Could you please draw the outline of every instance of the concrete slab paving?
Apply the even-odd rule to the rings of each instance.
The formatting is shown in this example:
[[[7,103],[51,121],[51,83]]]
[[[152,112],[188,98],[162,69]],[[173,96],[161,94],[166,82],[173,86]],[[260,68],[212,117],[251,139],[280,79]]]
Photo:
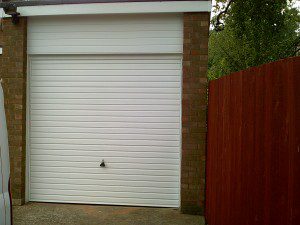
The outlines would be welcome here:
[[[29,203],[23,206],[14,206],[13,211],[14,221],[14,225],[204,225],[204,221],[203,217],[199,216],[181,214],[178,209],[162,208],[140,207],[110,206],[90,205],[68,204],[38,203]]]

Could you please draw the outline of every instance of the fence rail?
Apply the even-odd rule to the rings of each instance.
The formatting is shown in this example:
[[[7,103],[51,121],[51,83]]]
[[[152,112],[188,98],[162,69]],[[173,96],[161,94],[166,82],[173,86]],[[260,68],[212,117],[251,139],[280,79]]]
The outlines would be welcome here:
[[[300,91],[300,57],[294,57],[235,73],[210,82],[209,91],[208,134],[206,193],[206,220],[209,225],[300,225],[300,219]]]

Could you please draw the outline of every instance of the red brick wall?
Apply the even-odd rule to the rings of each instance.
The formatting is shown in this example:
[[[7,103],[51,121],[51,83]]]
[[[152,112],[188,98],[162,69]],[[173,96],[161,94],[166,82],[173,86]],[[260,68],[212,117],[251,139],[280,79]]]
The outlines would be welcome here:
[[[0,75],[3,80],[2,84],[4,91],[6,113],[8,130],[10,152],[11,174],[12,190],[13,204],[23,204],[25,200],[25,148],[26,142],[25,138],[26,132],[26,72],[26,63],[27,55],[26,50],[27,40],[26,42],[27,32],[27,23],[26,18],[20,18],[20,21],[18,25],[13,25],[10,19],[3,19],[3,28],[0,32],[3,48],[3,53],[0,59]]]
[[[206,127],[207,93],[207,78],[208,50],[208,43],[209,21],[210,17],[209,13],[184,13],[184,35],[183,58],[183,76],[182,99],[182,154],[181,177],[181,210],[183,213],[196,214],[204,214],[205,188],[205,168],[206,146]]]

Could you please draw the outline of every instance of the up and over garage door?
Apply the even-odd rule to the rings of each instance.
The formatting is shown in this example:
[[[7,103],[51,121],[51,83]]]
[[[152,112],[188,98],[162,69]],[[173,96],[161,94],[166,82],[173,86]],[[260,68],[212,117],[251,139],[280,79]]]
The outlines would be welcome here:
[[[180,15],[143,15],[127,16],[96,16],[77,18],[70,17],[34,18],[29,20],[28,42],[29,62],[28,146],[29,150],[28,178],[28,197],[30,201],[133,205],[179,207],[180,183],[181,131],[181,63],[182,41],[182,20]]]

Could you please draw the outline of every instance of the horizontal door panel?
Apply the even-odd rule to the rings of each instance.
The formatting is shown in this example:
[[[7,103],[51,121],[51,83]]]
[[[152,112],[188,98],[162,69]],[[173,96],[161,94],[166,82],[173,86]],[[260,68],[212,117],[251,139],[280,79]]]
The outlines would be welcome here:
[[[103,153],[103,155],[98,157],[92,156],[88,156],[84,157],[80,156],[65,156],[57,155],[59,156],[51,155],[31,155],[31,161],[52,161],[79,162],[101,162],[104,158],[108,169],[110,165],[110,164],[117,163],[133,163],[142,164],[146,163],[151,164],[174,164],[179,163],[179,158],[175,159],[171,158],[145,158],[130,157],[132,158],[126,157],[107,157]]]
[[[102,116],[121,117],[179,117],[181,112],[177,111],[158,111],[160,110],[154,111],[126,111],[125,109],[122,111],[113,111],[91,110],[31,110],[31,114],[33,117],[38,116]]]
[[[38,63],[33,61],[31,65],[32,70],[66,70],[100,70],[98,71],[105,70],[128,70],[126,69],[133,70],[153,70],[151,69],[158,70],[180,70],[181,68],[181,64],[177,62],[178,63],[170,63],[158,64],[154,62],[152,63],[145,62],[144,64],[140,63],[135,63],[135,60],[130,63],[105,63],[105,61],[102,63],[93,63],[89,61],[87,61],[84,63],[78,63],[66,64],[60,63],[62,64],[48,63]],[[93,48],[97,48],[96,46]]]
[[[78,82],[179,82],[181,77],[177,76],[163,76],[165,75],[157,76],[147,76],[141,75],[133,76],[127,75],[129,76],[106,76],[101,74],[103,73],[99,73],[99,75],[89,76],[36,76],[32,76],[32,81],[40,82],[63,82],[67,81]]]
[[[63,184],[70,185],[68,184],[75,185],[79,185],[77,184],[84,185],[113,186],[117,186],[122,187],[120,186],[137,187],[146,187],[165,188],[172,188],[177,187],[178,184],[176,182],[164,181],[159,182],[147,181],[124,180],[111,180],[108,185],[108,183],[101,181],[103,180],[93,179],[74,179],[54,178],[40,178],[32,177],[30,178],[32,183],[53,184]]]
[[[125,181],[147,181],[160,182],[164,181],[171,182],[178,182],[179,178],[175,176],[164,176],[136,175],[129,175],[101,174],[96,174],[74,173],[64,173],[42,172],[35,172],[31,171],[31,177],[34,178],[52,178],[73,179],[84,179],[99,180],[103,182],[103,183],[107,182],[108,184],[111,180],[115,180],[120,182]]]
[[[106,116],[38,116],[32,115],[32,121],[54,121],[58,122],[62,121],[67,122],[120,122],[141,123],[152,123],[150,122],[157,123],[179,123],[180,121],[179,117],[167,117],[169,116],[163,117],[128,117],[118,116],[120,117]]]
[[[154,68],[150,70],[138,70],[134,69],[120,70],[103,70],[91,69],[87,70],[83,69],[73,69],[67,68],[63,70],[50,70],[36,69],[32,70],[31,74],[34,78],[38,76],[42,79],[46,76],[52,76],[54,80],[56,78],[54,77],[67,76],[74,78],[78,76],[80,77],[89,76],[111,76],[109,77],[117,76],[121,77],[122,75],[123,77],[130,76],[177,76],[181,75],[182,71],[178,68],[177,70],[173,68],[168,70],[166,69],[162,70],[155,68]]]
[[[40,132],[31,132],[31,138],[56,138],[61,139],[59,138],[72,139],[92,139],[113,140],[160,140],[165,141],[163,140],[170,141],[178,141],[181,139],[176,135],[160,135],[140,134],[110,134],[84,133],[60,133]]]
[[[139,38],[141,39],[133,38],[126,38],[120,39],[122,38],[104,39],[104,38],[99,41],[99,38],[88,38],[90,39],[84,38],[80,39],[80,40],[72,38],[68,39],[49,39],[47,43],[47,46],[72,46],[77,45],[83,42],[88,46],[119,46],[121,42],[123,44],[121,45],[130,46],[134,46],[153,45],[157,45],[157,44],[159,40],[159,44],[172,45],[177,45],[182,41],[182,37],[178,37],[156,38],[147,37],[143,38]],[[42,46],[45,44],[45,40],[43,40],[35,39],[34,44],[33,46],[37,47],[38,46]]]
[[[165,199],[174,200],[178,199],[178,195],[176,192],[175,194],[171,193],[162,193],[164,194],[158,193],[152,193],[126,192],[100,191],[91,191],[71,190],[63,190],[43,189],[32,189],[31,193],[32,195],[37,194],[44,195],[42,194],[52,195],[73,196],[86,196],[88,197],[99,196],[103,197],[120,198],[124,197],[129,198],[141,198],[139,197],[150,199]]]
[[[123,162],[119,163],[113,162],[115,163],[109,163],[106,165],[111,169],[134,169],[145,170],[149,169],[151,170],[155,169],[164,170],[175,170],[175,171],[179,169],[179,164],[170,164],[160,163],[162,164],[156,163],[131,163],[133,162],[127,163]],[[66,167],[75,168],[73,167],[82,168],[94,168],[92,169],[98,168],[102,159],[98,159],[100,160],[97,163],[96,161],[92,162],[73,162],[53,161],[31,161],[31,166],[42,167]]]
[[[125,198],[127,197],[121,198],[99,197],[76,196],[72,196],[50,195],[42,195],[32,194],[30,195],[30,199],[31,201],[42,202],[50,202],[71,203],[93,204],[104,204],[104,205],[109,203],[111,205],[130,205],[149,206],[170,207],[179,207],[179,200],[154,199],[132,198]]]
[[[124,152],[128,151],[143,152],[166,152],[179,153],[177,145],[176,147],[160,146],[136,146],[128,145],[130,146],[120,145],[89,145],[80,144],[80,145],[72,143],[72,144],[37,144],[31,143],[31,148],[35,149],[46,150],[65,150],[94,151],[114,151],[118,152],[119,151]]]
[[[140,87],[147,88],[176,88],[180,88],[180,82],[70,82],[42,82],[32,81],[31,84],[32,87],[99,87],[137,87],[142,88]]]
[[[142,88],[138,87],[126,88],[118,87],[120,88],[102,87],[32,87],[31,90],[31,94],[35,94],[46,93],[49,95],[56,93],[83,93],[81,94],[88,93],[94,93],[105,94],[112,93],[116,94],[120,93],[127,94],[178,94],[180,90],[176,88]]]
[[[33,55],[33,60],[31,61],[31,65],[42,64],[62,64],[66,65],[73,64],[146,64],[144,63],[151,64],[178,64],[182,61],[180,55],[173,55],[169,54],[161,55],[155,55],[151,54],[149,55],[130,55],[130,57],[127,55],[88,55],[84,56],[78,55],[70,55],[67,57],[59,55],[55,56],[46,56],[34,57]]]
[[[180,133],[178,129],[152,129],[132,128],[89,128],[69,127],[31,127],[31,132],[52,133],[83,133],[87,134],[87,133],[108,134],[140,134],[159,135],[179,135]]]
[[[62,110],[92,110],[113,111],[120,111],[124,110],[129,111],[141,111],[145,110],[150,111],[156,110],[157,111],[175,111],[179,112],[180,106],[176,105],[129,105],[123,106],[125,105],[91,105],[93,104],[87,105],[79,105],[73,104],[75,105],[57,104],[32,104],[32,102],[30,106],[31,110],[53,110],[57,109]]]
[[[143,146],[147,145],[154,146],[162,146],[179,147],[179,141],[171,141],[163,140],[165,141],[159,140],[133,140],[107,139],[97,139],[99,140],[91,139],[78,139],[66,138],[60,137],[62,138],[31,138],[31,143],[34,144],[76,144],[83,145],[87,144],[100,145],[117,145],[138,146]]]
[[[153,159],[157,158],[172,159],[179,159],[180,155],[178,153],[162,152],[139,152],[131,151],[133,152],[125,151],[124,152],[118,151],[105,151],[101,150],[95,151],[90,151],[82,149],[83,150],[49,150],[33,149],[32,147],[31,151],[31,155],[42,156],[40,155],[47,156],[82,156],[99,158],[104,157],[118,157],[139,158],[146,158]]]
[[[91,99],[87,98],[85,99],[31,99],[31,103],[34,104],[70,104],[87,105],[91,104],[96,105],[124,105],[125,108],[127,104],[132,105],[178,105],[180,104],[180,100],[158,99]]]
[[[180,95],[179,93],[169,94],[166,93],[162,94],[150,93],[152,94],[132,93],[50,93],[52,94],[46,93],[32,93],[30,97],[32,98],[30,99],[52,99],[50,100],[61,99],[65,100],[68,99],[98,99],[96,100],[103,99],[140,99],[147,100],[145,99],[170,100],[178,100],[180,99]]]
[[[68,26],[64,24],[58,24],[49,26],[49,25],[44,27],[42,26],[31,26],[29,31],[32,32],[37,32],[41,33],[44,32],[59,33],[63,32],[74,33],[72,32],[78,33],[78,28],[80,28],[80,32],[108,31],[113,32],[125,31],[124,32],[130,31],[141,32],[149,30],[162,31],[168,30],[169,31],[176,31],[180,32],[181,28],[180,24],[174,23],[168,23],[167,25],[164,23],[153,23],[149,24],[137,23],[132,24],[132,23],[127,24],[123,24],[119,22],[120,23],[114,23],[105,25],[101,24],[90,24],[90,23],[83,25],[85,26],[81,26],[74,24],[74,23]]]
[[[42,46],[41,47],[37,46],[37,47],[33,46],[29,48],[28,54],[32,55],[33,54],[51,54],[55,55],[60,54],[117,54],[142,54],[146,53],[157,54],[164,53],[175,54],[182,53],[182,45],[155,45],[133,46],[96,46],[98,47],[92,46],[81,46],[77,45],[75,46],[64,46],[63,48],[60,46],[55,47],[51,46],[46,47]]]
[[[147,193],[168,194],[179,194],[178,189],[171,188],[165,187],[148,187],[145,183],[145,187],[141,187],[121,186],[112,186],[106,185],[104,184],[95,186],[95,185],[70,184],[64,185],[66,184],[56,184],[32,183],[31,186],[32,189],[40,191],[45,190],[43,191],[47,192],[47,189],[54,190],[81,190],[82,192],[86,191],[115,192],[126,192],[143,193]]]
[[[51,127],[68,127],[93,128],[139,128],[148,129],[146,128],[153,129],[170,129],[174,128],[175,129],[179,129],[180,127],[179,123],[142,123],[134,122],[136,123],[130,122],[79,122],[73,122],[53,121],[32,121],[30,126],[37,127],[42,127],[46,126]]]
[[[151,30],[147,31],[140,32],[132,31],[126,31],[128,32],[120,31],[116,31],[113,33],[116,37],[112,37],[112,33],[109,31],[94,31],[89,33],[89,38],[94,39],[118,39],[118,40],[122,39],[135,38],[133,39],[140,38],[154,38],[158,39],[163,38],[181,38],[182,40],[182,35],[176,31],[154,31]],[[40,40],[45,40],[49,39],[53,40],[68,39],[66,40],[75,39],[81,39],[79,40],[86,38],[86,34],[85,33],[75,32],[72,33],[71,37],[69,33],[61,33],[41,32],[39,33],[35,32],[34,35],[28,35],[31,36],[31,41]]]
[[[31,166],[30,172],[37,172],[58,173],[75,173],[92,174],[123,175],[139,175],[160,176],[173,176],[178,177],[178,172],[175,170],[165,170],[153,167],[153,169],[127,169],[125,168],[121,169],[109,168],[109,170],[104,170],[100,168],[96,167],[94,168],[68,167],[40,166]]]

